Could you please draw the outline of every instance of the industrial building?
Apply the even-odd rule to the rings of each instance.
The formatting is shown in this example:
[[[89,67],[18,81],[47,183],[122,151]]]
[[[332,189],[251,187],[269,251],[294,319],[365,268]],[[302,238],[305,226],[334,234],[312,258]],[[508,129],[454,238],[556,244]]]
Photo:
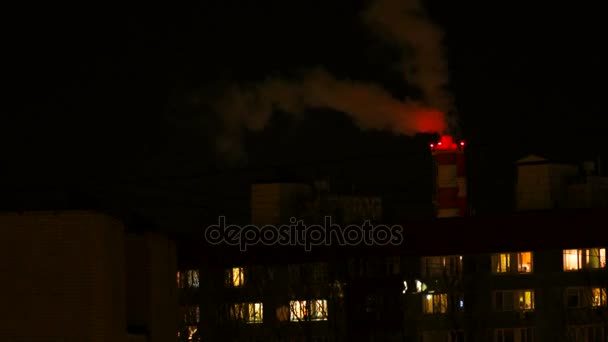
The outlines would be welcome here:
[[[492,341],[496,342],[569,341],[607,341],[608,323],[606,250],[608,243],[602,176],[586,163],[584,169],[575,164],[564,168],[546,160],[527,158],[518,162],[515,211],[511,215],[491,216],[469,216],[464,159],[465,142],[444,137],[431,146],[436,172],[435,195],[436,219],[404,221],[405,239],[399,246],[320,246],[307,253],[299,246],[261,246],[242,252],[230,246],[201,246],[202,238],[179,242],[178,257],[182,341],[228,340],[237,341],[413,341],[431,342]],[[366,219],[382,222],[381,198],[358,199],[328,192],[323,184],[257,184],[252,186],[252,222],[259,225],[285,223],[290,216],[305,217],[317,223],[322,216],[340,212],[344,225]],[[587,196],[588,202],[580,202],[581,193]]]

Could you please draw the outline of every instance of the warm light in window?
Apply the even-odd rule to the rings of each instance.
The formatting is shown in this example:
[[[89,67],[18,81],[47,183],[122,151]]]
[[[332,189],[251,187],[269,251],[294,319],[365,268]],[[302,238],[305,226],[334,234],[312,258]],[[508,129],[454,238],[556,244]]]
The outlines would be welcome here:
[[[534,310],[534,290],[507,290],[505,291],[497,291],[495,294],[495,307],[497,311],[525,311]]]
[[[263,304],[261,303],[249,303],[247,309],[248,309],[246,322],[249,323],[259,323],[263,322]]]
[[[263,323],[263,303],[234,303],[229,308],[229,313],[230,319],[235,320],[239,320],[244,321],[247,323]]]
[[[533,299],[533,295],[532,291],[522,291],[524,292],[520,294],[519,300],[520,310],[530,310],[534,308]]]
[[[177,288],[199,288],[199,274],[198,270],[185,270],[183,271],[177,271]]]
[[[290,302],[290,320],[295,322],[302,321],[313,321],[328,320],[327,301],[322,299],[306,301],[308,300],[296,300]]]
[[[519,252],[517,253],[508,253],[496,254],[492,255],[492,265],[494,273],[531,273],[533,268],[532,252]]]
[[[245,280],[244,273],[244,269],[241,267],[237,267],[226,270],[226,285],[232,287],[240,287],[244,285]]]
[[[605,248],[591,248],[589,249],[582,249],[564,250],[563,263],[564,271],[569,271],[585,269],[598,269],[606,267],[606,252]]]
[[[592,291],[592,306],[596,307],[605,306],[606,306],[607,302],[607,296],[606,289],[604,288],[593,288]]]
[[[523,253],[518,253],[518,272],[523,273],[528,273],[532,272],[532,253],[530,252],[521,252]]]
[[[429,294],[423,298],[423,313],[428,314],[439,314],[447,312],[447,294]]]

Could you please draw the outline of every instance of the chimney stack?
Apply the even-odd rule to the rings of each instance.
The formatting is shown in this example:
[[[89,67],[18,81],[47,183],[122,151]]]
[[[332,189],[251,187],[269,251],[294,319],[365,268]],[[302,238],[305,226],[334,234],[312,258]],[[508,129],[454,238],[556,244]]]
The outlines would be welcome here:
[[[435,174],[435,186],[434,201],[438,218],[451,217],[462,217],[467,214],[465,161],[464,155],[465,141],[457,141],[451,136],[447,135],[443,135],[438,142],[430,144],[433,157]]]

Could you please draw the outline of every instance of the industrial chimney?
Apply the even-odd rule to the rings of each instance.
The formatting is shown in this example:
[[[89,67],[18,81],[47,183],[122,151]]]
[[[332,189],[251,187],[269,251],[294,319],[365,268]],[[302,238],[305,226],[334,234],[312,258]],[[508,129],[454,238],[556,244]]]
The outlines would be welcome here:
[[[465,141],[457,141],[451,136],[443,135],[438,142],[430,144],[434,163],[435,181],[434,201],[436,208],[436,214],[438,218],[451,217],[461,217],[465,216],[467,212],[466,189],[466,180],[464,150],[465,145]]]

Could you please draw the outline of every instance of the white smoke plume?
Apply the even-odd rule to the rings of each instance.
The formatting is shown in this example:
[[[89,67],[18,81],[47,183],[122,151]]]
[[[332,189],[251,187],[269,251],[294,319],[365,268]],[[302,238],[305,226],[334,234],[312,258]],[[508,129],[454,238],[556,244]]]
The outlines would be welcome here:
[[[447,69],[442,50],[442,31],[430,21],[418,0],[376,0],[362,15],[362,20],[379,36],[401,49],[403,76],[408,83],[416,86],[422,91],[423,99],[402,101],[394,98],[379,85],[336,78],[322,68],[313,68],[297,80],[271,79],[249,87],[234,85],[224,93],[223,97],[214,103],[214,109],[222,117],[224,130],[217,141],[220,154],[233,154],[240,148],[240,138],[244,130],[262,130],[275,110],[301,115],[308,108],[328,108],[348,114],[361,129],[380,129],[408,135],[420,132],[443,132],[448,128],[445,114],[452,110],[452,99],[444,87],[448,84]]]
[[[419,0],[376,0],[363,15],[364,22],[382,37],[400,47],[403,53],[402,66],[404,77],[408,82],[419,87],[423,94],[423,101],[428,105],[445,113],[453,111],[453,99],[451,95],[446,89],[449,79],[447,64],[443,46],[443,32],[428,16],[424,8]]]

